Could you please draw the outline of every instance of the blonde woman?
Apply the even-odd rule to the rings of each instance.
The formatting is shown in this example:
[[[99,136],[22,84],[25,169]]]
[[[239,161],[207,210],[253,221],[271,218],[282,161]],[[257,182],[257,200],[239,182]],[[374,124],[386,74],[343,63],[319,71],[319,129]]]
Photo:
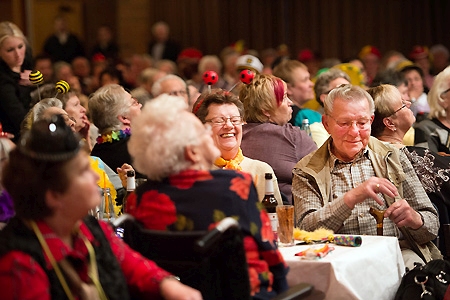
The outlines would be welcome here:
[[[14,141],[18,140],[20,136],[20,125],[29,109],[31,98],[30,93],[32,88],[28,78],[30,73],[31,65],[30,61],[26,58],[27,46],[27,41],[21,30],[14,24],[10,22],[1,22],[0,25],[0,114],[0,120],[4,130],[14,135]]]

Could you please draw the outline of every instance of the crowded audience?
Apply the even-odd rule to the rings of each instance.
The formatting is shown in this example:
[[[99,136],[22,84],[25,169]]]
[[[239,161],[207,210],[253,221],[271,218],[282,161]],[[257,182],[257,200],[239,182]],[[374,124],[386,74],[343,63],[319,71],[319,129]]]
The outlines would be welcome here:
[[[116,214],[120,215],[129,170],[135,170],[139,187],[128,198],[126,210],[148,229],[174,231],[210,230],[218,222],[229,215],[237,220],[243,233],[252,299],[270,299],[288,289],[286,277],[289,271],[278,248],[267,214],[260,203],[266,191],[265,174],[271,173],[277,203],[295,205],[295,227],[308,231],[325,228],[340,234],[377,235],[377,223],[368,212],[371,207],[383,211],[384,235],[398,237],[405,266],[412,269],[416,263],[441,257],[437,236],[443,235],[442,213],[450,211],[447,194],[450,169],[450,51],[443,45],[411,45],[409,54],[395,50],[383,51],[375,45],[362,45],[345,59],[324,56],[308,47],[296,53],[287,44],[269,45],[263,49],[251,49],[240,40],[214,53],[205,52],[199,45],[182,45],[171,35],[169,24],[162,21],[154,23],[147,41],[143,40],[144,53],[134,53],[116,40],[113,28],[105,24],[98,26],[91,47],[84,47],[84,38],[74,33],[65,17],[58,14],[54,20],[52,33],[43,38],[43,49],[32,49],[22,29],[8,21],[0,22],[0,284],[5,299],[52,298],[84,299],[81,290],[91,291],[100,299],[127,299],[131,296],[172,299],[202,299],[199,292],[175,280],[173,276],[129,248],[105,222],[96,219],[102,188],[110,188]],[[203,75],[210,70],[218,74],[217,81],[208,84]],[[300,128],[305,118],[310,122],[309,133]],[[96,261],[96,269],[91,276],[91,261]]]

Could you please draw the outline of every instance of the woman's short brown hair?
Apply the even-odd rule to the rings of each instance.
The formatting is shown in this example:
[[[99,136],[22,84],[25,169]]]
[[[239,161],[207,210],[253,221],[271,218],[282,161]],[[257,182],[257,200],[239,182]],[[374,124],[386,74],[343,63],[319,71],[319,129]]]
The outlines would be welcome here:
[[[210,92],[206,91],[200,96],[193,106],[192,112],[204,123],[206,122],[206,117],[209,112],[209,106],[212,104],[220,104],[218,105],[227,104],[233,104],[237,106],[240,116],[243,116],[244,108],[242,103],[237,96],[227,91],[220,89],[215,89]]]

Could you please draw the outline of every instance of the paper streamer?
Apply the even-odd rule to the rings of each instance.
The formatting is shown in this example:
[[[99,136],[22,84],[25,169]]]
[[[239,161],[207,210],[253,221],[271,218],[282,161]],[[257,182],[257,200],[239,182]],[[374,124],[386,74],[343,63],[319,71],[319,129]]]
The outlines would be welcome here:
[[[357,247],[361,246],[362,242],[362,240],[361,236],[341,235],[335,235],[334,238],[334,244],[339,245],[348,246]]]

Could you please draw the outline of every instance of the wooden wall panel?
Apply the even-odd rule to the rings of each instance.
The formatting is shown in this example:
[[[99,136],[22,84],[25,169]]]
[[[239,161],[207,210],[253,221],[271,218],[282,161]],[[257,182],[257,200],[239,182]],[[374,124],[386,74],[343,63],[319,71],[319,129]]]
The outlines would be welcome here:
[[[232,0],[222,1],[218,0],[162,1],[149,1],[150,14],[148,23],[152,24],[159,20],[164,20],[171,26],[173,37],[178,40],[185,46],[195,46],[201,48],[206,53],[217,53],[224,47],[240,39],[244,39],[248,47],[260,50],[285,43],[289,45],[294,55],[305,46],[321,51],[327,57],[335,56],[343,58],[355,55],[364,44],[374,44],[384,52],[394,48],[406,53],[417,43],[430,45],[440,42],[450,47],[449,15],[450,15],[449,1],[370,0],[310,0]]]
[[[66,19],[71,32],[75,33],[84,42],[84,21],[83,0],[73,0],[69,1],[65,0],[36,0],[32,2],[31,10],[32,14],[30,19],[32,24],[31,29],[33,30],[30,34],[33,51],[34,54],[38,54],[42,51],[45,40],[54,32],[54,20],[57,15],[62,14]]]
[[[43,41],[52,31],[53,19],[61,5],[71,6],[73,13],[69,17],[72,29],[85,41],[87,49],[91,48],[95,41],[96,30],[100,24],[108,24],[114,29],[123,54],[144,53],[151,38],[151,25],[160,20],[166,21],[170,25],[173,38],[177,40],[185,47],[197,47],[207,54],[219,53],[221,49],[241,39],[245,40],[247,47],[260,51],[270,47],[274,48],[283,43],[289,45],[293,58],[301,48],[308,47],[321,52],[326,57],[336,57],[345,58],[355,55],[362,46],[369,43],[377,46],[382,51],[397,49],[407,54],[414,44],[429,44],[442,43],[450,48],[450,1],[444,0],[427,1],[395,0],[231,0],[48,0],[1,0],[0,5],[0,16],[3,20],[11,19],[25,29],[23,10],[24,3],[32,3],[31,29],[32,45],[36,54],[41,50]]]
[[[117,0],[89,0],[91,1],[84,0],[84,20],[83,24],[84,28],[84,37],[85,45],[87,49],[87,53],[90,53],[93,47],[96,42],[97,30],[100,26],[105,25],[109,26],[113,31],[117,39],[117,27],[118,23],[117,6]]]

